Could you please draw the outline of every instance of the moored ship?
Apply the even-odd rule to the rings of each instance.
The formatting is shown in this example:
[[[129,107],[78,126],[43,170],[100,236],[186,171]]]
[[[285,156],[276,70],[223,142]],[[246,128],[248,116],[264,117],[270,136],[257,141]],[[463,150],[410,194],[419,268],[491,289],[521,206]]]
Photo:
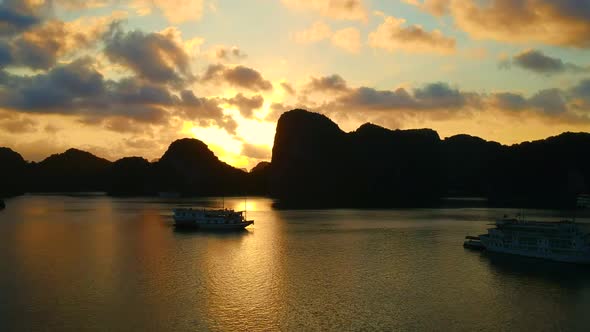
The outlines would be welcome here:
[[[479,235],[479,240],[487,251],[541,258],[556,261],[573,263],[590,264],[590,233],[585,229],[588,225],[578,223],[571,221],[550,222],[532,221],[505,218],[495,222],[495,228],[488,229],[488,234]]]
[[[213,230],[241,230],[255,222],[252,220],[246,220],[245,211],[235,211],[232,209],[203,209],[179,208],[173,210],[174,214],[173,217],[175,222],[175,226],[180,227],[186,227]]]

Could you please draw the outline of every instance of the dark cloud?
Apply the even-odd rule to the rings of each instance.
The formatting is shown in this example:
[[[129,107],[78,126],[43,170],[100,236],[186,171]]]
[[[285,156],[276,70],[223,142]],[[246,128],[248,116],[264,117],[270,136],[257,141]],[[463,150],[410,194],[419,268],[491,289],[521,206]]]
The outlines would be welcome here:
[[[523,110],[528,107],[526,98],[521,94],[506,92],[501,93],[496,93],[491,96],[490,102],[495,106],[499,108],[504,110],[515,111]]]
[[[8,42],[0,40],[0,68],[3,68],[13,63],[14,59],[12,53],[12,48],[10,44]]]
[[[546,115],[556,115],[563,114],[569,111],[567,98],[565,93],[563,90],[554,88],[555,89],[547,89],[539,91],[529,98],[526,97],[521,94],[508,92],[496,93],[489,96],[488,101],[489,104],[498,109],[506,111],[520,111],[531,110],[540,112]]]
[[[2,107],[18,109],[29,112],[56,112],[67,113],[72,109],[75,103],[79,102],[80,97],[91,97],[101,95],[104,87],[104,81],[102,75],[92,68],[88,59],[82,59],[67,65],[57,67],[51,70],[46,74],[41,74],[33,76],[17,76],[2,72],[0,76],[0,86],[5,88],[0,91],[0,103]]]
[[[243,143],[242,151],[241,154],[247,157],[257,159],[262,159],[269,160],[271,157],[271,151],[268,147],[264,146],[255,145],[246,143]]]
[[[554,58],[547,56],[540,51],[536,50],[529,50],[516,55],[513,59],[515,64],[523,68],[534,71],[542,73],[549,73],[560,72],[565,71],[566,67],[562,60],[557,58]]]
[[[43,19],[42,12],[44,5],[36,5],[30,1],[22,0],[4,0],[0,5],[0,36],[14,35],[28,29],[33,26],[40,23]]]
[[[151,125],[164,125],[168,123],[171,112],[209,125],[217,125],[230,131],[234,131],[236,126],[232,119],[224,115],[217,99],[196,98],[191,91],[184,91],[178,96],[171,94],[165,86],[153,84],[133,78],[125,78],[118,81],[106,80],[94,67],[90,58],[83,58],[66,65],[58,66],[45,73],[32,76],[17,76],[0,70],[0,108],[27,113],[59,114],[77,116],[86,124],[95,125],[103,125],[109,129],[117,131],[133,131],[142,130],[140,126]]]
[[[361,88],[354,89],[348,94],[339,98],[338,100],[339,104],[349,107],[359,107],[365,109],[383,110],[390,109],[411,108],[415,108],[415,102],[405,89],[398,89],[394,91],[386,90],[378,90],[367,87],[359,87]]]
[[[244,95],[240,93],[233,97],[234,98],[225,99],[225,102],[229,104],[237,107],[242,115],[246,118],[252,118],[254,110],[262,107],[264,103],[264,98],[259,95],[253,96],[249,98],[244,96]]]
[[[118,81],[107,81],[105,84],[109,92],[113,102],[120,104],[131,105],[129,104],[141,105],[143,104],[152,105],[171,106],[177,101],[164,86],[159,85],[147,84],[134,78],[125,78]]]
[[[518,66],[525,69],[544,74],[553,74],[567,71],[580,73],[588,71],[588,69],[571,63],[564,63],[561,59],[548,56],[541,51],[537,50],[527,50],[518,54],[513,57],[513,63]]]
[[[586,79],[581,81],[575,86],[570,89],[569,94],[572,98],[579,100],[581,100],[586,104],[589,109],[590,107],[590,79]]]
[[[369,117],[384,117],[394,113],[401,118],[423,115],[435,119],[446,119],[482,111],[491,110],[514,112],[529,112],[571,123],[590,121],[590,79],[586,79],[571,88],[555,88],[541,90],[528,96],[513,92],[500,92],[489,94],[464,91],[441,82],[427,84],[421,87],[411,90],[400,88],[393,90],[382,90],[366,87],[355,88],[338,80],[341,86],[347,86],[346,91],[317,105],[307,107],[316,111],[328,114],[333,117],[341,117],[352,116],[358,118]],[[305,108],[305,105],[286,105],[274,102],[266,119],[270,121],[276,120],[283,112],[295,108]]]
[[[477,100],[477,96],[468,93],[462,92],[457,89],[451,88],[448,84],[439,82],[437,83],[427,84],[427,85],[414,91],[414,96],[418,103],[422,105],[421,107],[429,109],[448,108],[461,108],[467,104],[469,98],[472,102]]]
[[[344,92],[348,90],[347,82],[339,75],[334,74],[332,75],[318,78],[312,77],[310,82],[307,84],[306,89],[307,92]]]
[[[351,89],[349,93],[337,99],[338,104],[348,107],[357,108],[368,110],[426,110],[449,109],[460,109],[470,105],[476,105],[479,101],[479,97],[475,94],[462,92],[457,89],[452,89],[447,83],[433,83],[424,86],[423,88],[415,89],[412,96],[406,89],[400,88],[393,91],[389,90],[378,90],[366,87],[362,87],[355,89]]]
[[[119,24],[113,24],[112,28],[105,36],[105,47],[104,52],[110,61],[123,65],[129,68],[133,71],[140,77],[153,83],[164,84],[170,84],[176,87],[181,87],[195,79],[189,67],[189,57],[181,45],[177,43],[172,36],[158,33],[145,33],[138,30],[127,32],[123,32]]]
[[[564,94],[562,90],[556,88],[550,89],[542,90],[533,95],[529,100],[529,104],[534,108],[543,112],[547,114],[558,114],[567,112],[567,107],[566,102],[564,98]]]
[[[212,64],[214,65],[209,65],[205,73],[201,79],[204,82],[225,82],[233,86],[253,91],[265,91],[272,90],[273,87],[270,81],[264,79],[259,72],[251,68],[242,66],[228,67],[222,64]]]
[[[57,62],[58,57],[65,48],[65,39],[66,32],[64,28],[63,22],[56,21],[52,21],[17,36],[11,40],[0,44],[0,67],[14,66],[18,67],[22,66],[29,67],[33,69],[48,69],[54,66]]]
[[[233,118],[224,114],[222,109],[219,105],[221,101],[215,98],[200,98],[194,95],[193,91],[187,90],[181,91],[181,105],[180,109],[181,113],[184,117],[197,122],[202,126],[206,126],[215,125],[226,130],[230,133],[234,133],[237,128],[237,124]]]

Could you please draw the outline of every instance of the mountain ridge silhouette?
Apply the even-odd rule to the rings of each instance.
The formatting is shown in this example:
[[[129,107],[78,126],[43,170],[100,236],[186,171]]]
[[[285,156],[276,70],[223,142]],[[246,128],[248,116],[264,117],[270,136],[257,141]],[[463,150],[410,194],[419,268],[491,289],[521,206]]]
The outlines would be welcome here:
[[[282,207],[369,207],[436,206],[444,196],[487,197],[490,205],[557,207],[569,206],[577,194],[587,192],[590,180],[590,159],[585,152],[590,148],[590,133],[564,133],[544,139],[507,146],[471,135],[461,134],[441,139],[436,131],[429,129],[392,130],[370,123],[364,124],[352,132],[345,132],[334,122],[324,115],[297,109],[285,113],[279,118],[270,162],[262,162],[247,173],[223,162],[201,141],[189,137],[172,142],[160,159],[151,163],[142,157],[126,157],[112,162],[79,149],[69,149],[60,154],[54,154],[39,162],[27,162],[16,152],[8,148],[0,148],[0,196],[13,196],[28,192],[64,192],[103,191],[113,195],[156,195],[161,192],[171,192],[189,196],[232,195],[267,195],[278,199]]]

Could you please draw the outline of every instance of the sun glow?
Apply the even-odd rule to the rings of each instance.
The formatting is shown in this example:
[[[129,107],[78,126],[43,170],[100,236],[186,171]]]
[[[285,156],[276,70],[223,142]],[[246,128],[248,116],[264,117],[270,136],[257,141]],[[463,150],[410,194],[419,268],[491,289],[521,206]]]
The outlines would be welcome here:
[[[242,168],[251,169],[261,160],[249,157],[243,154],[245,144],[253,145],[259,148],[271,150],[273,143],[275,131],[275,123],[265,121],[261,119],[266,115],[270,107],[270,101],[264,107],[255,114],[256,118],[244,118],[237,110],[231,109],[225,109],[224,113],[231,116],[238,124],[235,135],[219,127],[201,127],[192,122],[185,122],[182,131],[204,142],[215,154],[219,159],[235,167]]]

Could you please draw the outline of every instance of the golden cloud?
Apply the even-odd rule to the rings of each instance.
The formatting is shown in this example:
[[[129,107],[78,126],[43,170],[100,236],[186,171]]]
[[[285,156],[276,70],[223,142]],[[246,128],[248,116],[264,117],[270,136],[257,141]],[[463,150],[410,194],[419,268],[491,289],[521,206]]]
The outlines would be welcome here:
[[[584,1],[576,0],[489,0],[484,3],[474,0],[428,0],[421,2],[414,0],[404,0],[404,2],[414,5],[437,16],[449,14],[454,18],[456,26],[466,32],[472,37],[478,39],[489,39],[507,42],[523,43],[538,42],[551,45],[585,48],[590,47],[590,9]]]
[[[349,27],[351,28],[346,28],[335,32],[331,39],[332,44],[337,47],[341,48],[349,52],[354,53],[358,53],[361,47],[361,40],[360,33],[357,28]]]
[[[154,8],[162,12],[165,17],[171,22],[176,24],[188,21],[196,21],[201,19],[204,11],[204,0],[134,0],[131,5],[139,15],[147,15],[151,13]]]
[[[390,16],[384,19],[386,20],[374,31],[369,34],[369,45],[374,48],[379,48],[384,49],[390,52],[401,50],[412,53],[427,53],[450,54],[455,52],[456,46],[456,42],[454,38],[448,37],[438,30],[434,30],[431,32],[425,30],[419,25],[404,26],[407,20]]]
[[[302,31],[295,33],[295,41],[299,43],[314,43],[329,39],[332,45],[352,53],[358,53],[361,47],[361,35],[357,28],[352,27],[346,28],[333,32],[329,25],[323,22],[319,21],[314,23],[311,27]]]
[[[284,5],[297,10],[311,10],[319,13],[320,15],[336,19],[353,20],[367,20],[367,10],[362,0],[281,0]]]

